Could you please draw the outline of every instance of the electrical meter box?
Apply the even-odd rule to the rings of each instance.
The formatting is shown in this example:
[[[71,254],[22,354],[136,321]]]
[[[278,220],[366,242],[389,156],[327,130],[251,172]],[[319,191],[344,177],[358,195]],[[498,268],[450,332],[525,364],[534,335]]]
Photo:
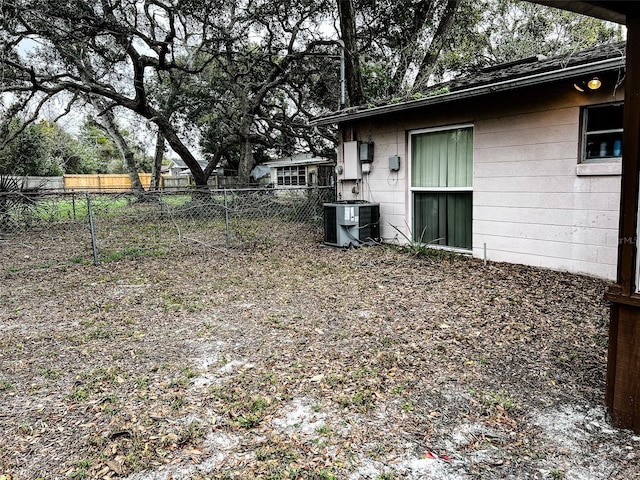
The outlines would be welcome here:
[[[363,142],[359,144],[359,158],[360,162],[365,163],[369,163],[373,162],[374,146],[373,142]]]

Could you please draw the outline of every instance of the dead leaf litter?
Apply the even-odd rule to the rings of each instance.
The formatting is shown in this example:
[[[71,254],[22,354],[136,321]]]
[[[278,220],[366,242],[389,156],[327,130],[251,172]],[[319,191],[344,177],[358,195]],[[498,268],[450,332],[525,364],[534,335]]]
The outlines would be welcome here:
[[[482,262],[467,258],[419,258],[388,246],[343,250],[323,246],[313,229],[292,240],[282,239],[260,248],[224,250],[213,255],[195,251],[108,262],[96,267],[72,261],[67,248],[75,239],[54,242],[38,234],[0,241],[0,395],[0,479],[12,479],[321,479],[629,479],[638,476],[640,436],[610,426],[603,404],[609,308],[602,298],[606,283],[598,279],[522,266]],[[31,246],[25,259],[23,244]]]

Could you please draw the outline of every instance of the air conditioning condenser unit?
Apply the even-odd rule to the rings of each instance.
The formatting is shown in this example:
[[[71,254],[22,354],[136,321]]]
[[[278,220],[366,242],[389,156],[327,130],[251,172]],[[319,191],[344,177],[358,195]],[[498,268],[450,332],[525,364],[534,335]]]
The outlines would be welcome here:
[[[347,248],[351,246],[371,245],[378,242],[380,238],[379,219],[380,215],[379,204],[356,200],[347,200],[324,204],[324,244],[333,246]]]

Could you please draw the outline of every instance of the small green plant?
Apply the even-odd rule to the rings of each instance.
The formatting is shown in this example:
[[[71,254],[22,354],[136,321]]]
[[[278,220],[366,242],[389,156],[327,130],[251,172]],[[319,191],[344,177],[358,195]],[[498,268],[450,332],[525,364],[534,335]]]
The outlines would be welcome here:
[[[69,475],[69,478],[76,480],[82,480],[88,478],[88,469],[92,463],[90,459],[84,459],[79,461],[76,463],[77,469]]]
[[[81,402],[87,399],[91,396],[91,391],[87,388],[83,386],[78,386],[80,387],[75,388],[69,395],[68,397],[73,400],[77,402]]]
[[[180,396],[176,396],[171,403],[171,408],[174,410],[178,410],[184,406],[186,402],[185,401],[184,397]]]
[[[380,442],[376,442],[367,453],[367,456],[372,459],[378,459],[384,457],[387,453],[387,448],[384,444]]]
[[[316,433],[317,433],[320,435],[329,435],[333,432],[332,431],[329,425],[324,425],[316,429]]]
[[[498,392],[489,392],[484,394],[484,400],[487,405],[492,406],[497,406],[507,411],[512,411],[516,409],[518,405],[516,401],[505,391],[500,391]]]
[[[85,258],[81,255],[76,255],[72,257],[71,257],[70,261],[77,264],[84,265],[88,265],[92,262],[89,259]]]
[[[411,400],[409,400],[402,405],[402,409],[405,413],[409,413],[415,410],[415,403]]]
[[[344,397],[339,400],[339,404],[344,408],[354,406],[362,410],[371,410],[374,406],[374,396],[372,392],[368,390],[360,390],[350,397]]]
[[[17,428],[17,432],[22,435],[30,435],[33,431],[33,429],[29,424],[25,423],[21,423]]]
[[[241,427],[247,429],[256,428],[261,422],[263,418],[259,415],[254,413],[248,413],[248,414],[241,416],[236,419],[237,424]]]
[[[386,472],[388,473],[383,473],[378,476],[377,480],[394,480],[397,478],[394,474],[390,473]]]
[[[401,251],[403,251],[417,257],[450,257],[456,255],[451,252],[434,248],[430,246],[443,239],[441,238],[433,239],[427,242],[425,241],[426,227],[423,229],[419,237],[417,238],[412,234],[407,224],[406,229],[409,233],[407,233],[395,225],[391,225],[392,228],[397,231],[400,236],[405,240],[404,244],[400,246]]]
[[[555,480],[559,480],[565,477],[564,473],[561,471],[557,469],[552,469],[549,474],[551,478]]]
[[[337,477],[336,477],[334,473],[327,469],[323,469],[318,472],[313,474],[310,478],[311,478],[315,480],[336,480]]]
[[[449,88],[447,87],[443,87],[441,88],[428,93],[426,96],[429,97],[436,96],[444,94],[449,93]]]
[[[52,368],[45,368],[47,369],[42,369],[38,372],[43,378],[51,380],[54,380],[60,377],[61,375],[59,372]]]
[[[0,380],[0,392],[9,390],[13,388],[14,388],[14,384],[8,381],[2,380]]]

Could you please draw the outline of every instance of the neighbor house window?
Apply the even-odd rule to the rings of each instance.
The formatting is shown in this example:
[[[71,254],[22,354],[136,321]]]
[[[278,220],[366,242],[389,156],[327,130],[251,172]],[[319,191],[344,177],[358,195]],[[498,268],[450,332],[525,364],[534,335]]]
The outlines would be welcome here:
[[[289,166],[287,167],[277,167],[277,184],[280,186],[301,186],[306,185],[306,166]]]
[[[586,163],[591,162],[599,162],[616,161],[621,159],[622,151],[623,116],[623,104],[609,104],[607,105],[601,105],[585,107],[583,111],[582,162]]]
[[[470,126],[444,130],[428,130],[412,132],[410,136],[411,184],[413,228],[413,240],[466,250],[472,250],[472,240],[473,152],[473,132]]]

